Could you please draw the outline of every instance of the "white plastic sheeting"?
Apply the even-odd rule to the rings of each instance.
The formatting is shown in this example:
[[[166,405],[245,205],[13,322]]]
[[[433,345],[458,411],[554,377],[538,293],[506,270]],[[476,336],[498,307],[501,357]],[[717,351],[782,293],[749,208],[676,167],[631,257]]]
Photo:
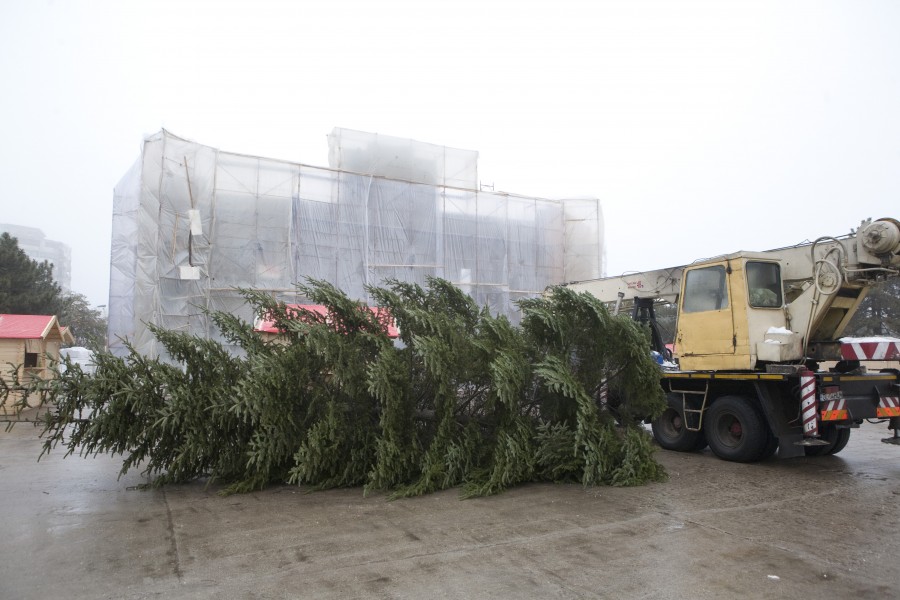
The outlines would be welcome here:
[[[252,322],[254,316],[236,288],[265,289],[286,302],[305,303],[293,285],[309,277],[329,281],[352,297],[368,302],[366,287],[393,278],[425,285],[427,276],[441,277],[457,284],[481,304],[518,322],[517,299],[539,295],[548,285],[603,276],[602,216],[598,199],[550,200],[476,190],[478,153],[336,128],[329,137],[331,169],[220,151],[161,131],[145,140],[142,156],[115,187],[109,310],[109,344],[114,353],[125,353],[124,339],[145,355],[158,356],[159,349],[146,323],[209,337],[218,335],[201,309],[225,310]]]

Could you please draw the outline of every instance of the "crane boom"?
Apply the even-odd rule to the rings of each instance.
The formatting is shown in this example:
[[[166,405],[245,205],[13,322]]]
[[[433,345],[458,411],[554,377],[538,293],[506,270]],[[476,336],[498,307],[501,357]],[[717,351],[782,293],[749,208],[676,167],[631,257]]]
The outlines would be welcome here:
[[[789,299],[793,290],[799,290],[813,281],[816,276],[834,279],[839,276],[844,285],[872,281],[885,276],[896,276],[900,270],[900,222],[893,219],[882,219],[875,221],[864,221],[857,230],[839,237],[824,236],[814,241],[755,253],[781,261],[782,277]],[[689,264],[642,272],[627,272],[620,275],[590,280],[570,282],[567,286],[580,291],[586,291],[604,302],[631,301],[636,298],[675,302],[680,293],[684,270]],[[694,262],[704,262],[711,259],[703,259]]]

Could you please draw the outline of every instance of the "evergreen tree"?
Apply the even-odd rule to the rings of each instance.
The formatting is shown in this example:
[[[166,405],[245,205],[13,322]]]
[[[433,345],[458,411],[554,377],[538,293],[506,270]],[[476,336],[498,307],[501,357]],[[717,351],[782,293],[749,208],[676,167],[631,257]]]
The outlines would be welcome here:
[[[586,485],[634,485],[666,477],[654,459],[650,438],[639,422],[663,409],[658,367],[650,356],[648,333],[625,316],[612,317],[596,298],[557,287],[541,298],[522,301],[522,326],[516,328],[505,317],[492,315],[447,281],[432,278],[426,287],[395,281],[369,291],[383,311],[375,313],[323,281],[311,281],[298,290],[313,302],[326,306],[327,315],[288,307],[257,291],[242,292],[258,313],[274,320],[282,334],[276,342],[263,342],[246,323],[227,313],[209,314],[224,338],[243,347],[243,356],[231,355],[216,341],[150,327],[169,357],[168,362],[143,358],[132,349],[127,357],[98,354],[96,375],[87,376],[74,366],[50,381],[31,382],[57,410],[45,412],[45,452],[62,443],[70,453],[91,454],[106,452],[124,455],[122,473],[140,465],[154,486],[205,477],[226,482],[225,493],[250,491],[277,482],[321,488],[361,485],[368,490],[387,490],[395,496],[411,496],[459,486],[464,496],[493,494],[526,481],[576,481]],[[401,337],[396,343],[387,336],[386,318],[395,320]]]
[[[845,332],[846,336],[862,337],[871,336],[900,337],[900,278],[894,278],[875,284],[863,300],[857,312],[853,317]]]
[[[4,232],[0,236],[0,313],[21,314],[57,315],[62,307],[61,288],[53,279],[52,266],[46,261],[40,263],[29,258],[19,246],[17,239]]]

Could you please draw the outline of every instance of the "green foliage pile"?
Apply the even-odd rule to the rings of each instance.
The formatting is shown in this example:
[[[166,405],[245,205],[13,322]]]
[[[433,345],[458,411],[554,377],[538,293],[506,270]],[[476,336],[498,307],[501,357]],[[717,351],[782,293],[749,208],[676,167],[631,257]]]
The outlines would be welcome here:
[[[663,410],[658,368],[651,357],[646,332],[626,317],[612,317],[594,297],[559,287],[540,298],[521,301],[523,319],[519,327],[491,314],[446,280],[432,279],[427,287],[394,281],[369,291],[383,311],[376,314],[325,282],[313,281],[299,289],[311,301],[328,307],[328,317],[276,303],[269,296],[249,290],[242,292],[259,313],[273,318],[283,333],[279,342],[264,343],[248,324],[225,312],[210,315],[226,339],[244,350],[236,357],[220,343],[153,328],[171,361],[148,360],[132,350],[124,359],[100,353],[95,376],[84,375],[75,364],[52,383],[48,401],[55,404],[44,425],[45,452],[62,443],[71,454],[115,453],[124,456],[122,473],[138,467],[158,485],[206,477],[226,483],[225,493],[256,490],[276,481],[315,487],[364,486],[367,491],[389,491],[393,497],[418,495],[459,486],[466,497],[493,494],[519,483],[534,481],[579,482],[585,485],[636,485],[666,477],[640,421]],[[385,314],[394,318],[401,334],[397,343],[386,335]]]

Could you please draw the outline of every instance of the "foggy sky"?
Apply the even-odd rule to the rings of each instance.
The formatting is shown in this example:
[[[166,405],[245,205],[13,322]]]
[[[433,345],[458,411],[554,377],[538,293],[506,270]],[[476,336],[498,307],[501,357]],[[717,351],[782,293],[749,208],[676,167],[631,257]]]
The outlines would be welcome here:
[[[0,222],[32,226],[72,247],[72,286],[96,305],[107,303],[112,189],[139,156],[143,137],[164,127],[179,136],[229,151],[327,166],[327,135],[335,125],[479,151],[479,179],[499,190],[544,197],[599,196],[605,213],[607,273],[660,268],[737,250],[761,250],[847,232],[864,218],[900,215],[900,2],[847,0],[792,2],[563,1],[346,2],[92,1],[0,0],[0,110],[5,128],[0,140]]]

